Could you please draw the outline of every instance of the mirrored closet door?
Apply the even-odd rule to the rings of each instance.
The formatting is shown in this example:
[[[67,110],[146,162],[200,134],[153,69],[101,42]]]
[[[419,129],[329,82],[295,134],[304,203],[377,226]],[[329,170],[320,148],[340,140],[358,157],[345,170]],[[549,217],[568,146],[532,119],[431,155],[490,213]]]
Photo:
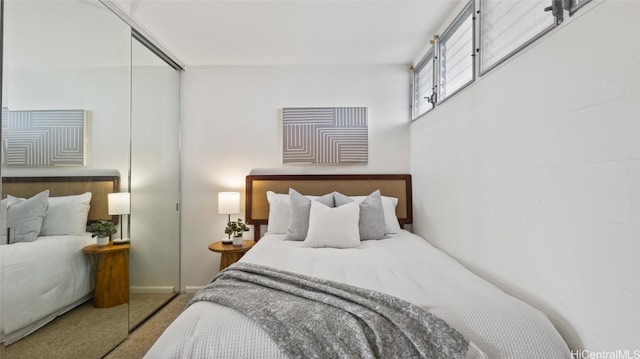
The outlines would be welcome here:
[[[17,178],[54,178],[70,183],[65,178],[84,178],[115,177],[111,190],[127,190],[130,164],[130,100],[131,44],[130,27],[97,1],[39,1],[3,0],[2,162],[1,173],[4,181]],[[80,241],[72,241],[77,229],[67,230],[68,221],[46,215],[37,240],[8,244],[0,244],[0,325],[3,331],[4,357],[13,359],[55,357],[100,358],[128,336],[128,304],[126,300],[128,290],[121,291],[119,300],[99,309],[92,300],[98,255],[84,253],[83,248],[96,242],[86,234]],[[65,194],[80,196],[92,190],[87,186]],[[106,204],[106,194],[95,191],[92,198]],[[127,281],[126,272],[119,272],[125,274],[118,277],[119,285]],[[75,264],[66,272],[62,272],[70,262]],[[3,196],[11,194],[3,189]],[[80,221],[81,235],[84,224]],[[31,193],[19,197],[31,197]]]
[[[132,111],[131,134],[131,251],[130,328],[133,329],[174,296],[179,290],[179,105],[179,71],[171,67],[135,37],[132,41]]]
[[[108,192],[129,192],[129,214],[113,217],[108,213],[98,214],[117,223],[118,232],[112,238],[129,238],[126,248],[128,261],[108,264],[118,267],[119,276],[116,284],[125,286],[116,300],[106,307],[95,302],[100,258],[106,255],[84,250],[96,240],[88,238],[70,253],[89,264],[91,281],[84,294],[50,311],[46,320],[26,319],[39,308],[51,303],[56,289],[68,284],[41,278],[38,289],[40,296],[26,294],[24,299],[19,298],[25,287],[34,289],[37,265],[17,265],[19,258],[36,258],[33,252],[16,254],[18,250],[34,250],[28,243],[9,243],[5,232],[0,243],[0,339],[0,357],[7,358],[62,357],[77,358],[100,358],[125,339],[130,331],[144,321],[179,291],[179,71],[164,62],[143,43],[150,44],[101,2],[82,0],[54,1],[0,0],[3,4],[2,150],[0,174],[4,183],[25,178],[51,179],[65,184],[79,179],[83,181],[108,178]],[[107,211],[107,194],[88,185],[65,194],[80,195],[84,192],[93,192],[89,221],[93,218],[94,205]],[[58,252],[44,250],[48,261],[59,258]],[[126,247],[122,245],[113,252],[119,253]],[[3,199],[10,194],[2,188]],[[34,243],[43,244],[45,240],[35,239]]]

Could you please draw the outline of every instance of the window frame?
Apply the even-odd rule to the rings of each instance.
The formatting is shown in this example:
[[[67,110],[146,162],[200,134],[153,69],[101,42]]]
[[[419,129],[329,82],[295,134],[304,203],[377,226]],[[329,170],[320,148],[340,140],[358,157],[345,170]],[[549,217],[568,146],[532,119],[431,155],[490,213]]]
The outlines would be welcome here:
[[[583,7],[587,4],[591,2],[593,0],[583,0],[576,4],[576,0],[563,0],[565,1],[564,6],[564,8],[568,11],[570,16],[572,16]]]
[[[478,78],[483,76],[550,32],[560,26],[563,22],[564,10],[568,11],[571,16],[593,0],[550,0],[551,5],[542,9],[554,19],[551,23],[529,39],[509,52],[486,69],[482,69],[482,38],[484,34],[482,24],[484,15],[482,9],[488,0],[470,0],[448,25],[441,36],[435,35],[431,41],[432,45],[425,54],[411,70],[411,123],[417,120],[429,113],[439,105],[463,90]],[[467,16],[471,16],[472,26],[472,54],[472,74],[471,79],[446,96],[441,96],[441,71],[441,43],[446,42],[459,28],[467,20]],[[427,102],[431,103],[431,107],[418,114],[420,99],[420,74],[428,63],[432,63],[432,72],[431,95]],[[523,12],[526,16],[530,12]]]
[[[412,121],[415,121],[428,113],[434,109],[437,102],[437,85],[435,82],[437,70],[435,64],[436,58],[435,43],[427,52],[413,69],[412,74]],[[432,73],[431,94],[436,93],[436,102],[427,101],[433,106],[418,115],[418,105],[419,101],[417,97],[419,94],[419,79],[420,71],[426,67],[430,61],[432,65]]]
[[[552,14],[559,9],[556,8],[560,5],[560,15],[562,12],[562,8],[561,4],[558,4],[558,0],[552,0],[552,6],[549,7],[551,11],[548,11],[555,19],[553,23],[545,28],[537,34],[517,47],[487,68],[483,70],[482,57],[482,37],[484,33],[482,30],[484,18],[483,13],[483,3],[488,0],[478,0],[478,12],[479,16],[478,29],[478,47],[476,47],[476,54],[478,58],[479,76],[481,77],[485,75],[489,72],[509,59],[560,25],[562,21],[562,15],[558,18]]]
[[[437,100],[435,105],[442,103],[455,95],[475,81],[476,77],[477,44],[476,43],[476,26],[475,5],[473,0],[470,0],[443,32],[434,46],[438,46],[437,69],[437,78],[434,74],[434,82],[437,80],[436,88],[437,92]],[[470,80],[454,91],[446,96],[441,96],[441,86],[440,62],[442,59],[441,44],[447,40],[451,35],[455,33],[466,20],[468,15],[471,19],[472,23],[471,25],[472,37],[471,52],[469,55],[472,59],[472,75]]]

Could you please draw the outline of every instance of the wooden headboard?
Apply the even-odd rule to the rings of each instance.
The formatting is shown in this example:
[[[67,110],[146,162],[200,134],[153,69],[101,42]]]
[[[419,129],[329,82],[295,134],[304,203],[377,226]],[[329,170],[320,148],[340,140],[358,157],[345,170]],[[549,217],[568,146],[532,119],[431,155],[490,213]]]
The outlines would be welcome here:
[[[88,217],[89,222],[100,220],[110,220],[117,223],[118,216],[112,216],[108,214],[108,205],[107,194],[120,191],[120,176],[53,176],[51,177],[2,177],[2,198],[6,198],[7,194],[17,197],[28,198],[44,190],[49,189],[51,197],[74,195],[91,192],[92,196],[90,204],[90,211]]]
[[[351,196],[366,196],[379,188],[383,196],[396,197],[399,201],[395,212],[401,225],[409,224],[413,222],[412,211],[412,194],[411,175],[405,174],[360,174],[358,175],[250,175],[246,177],[246,189],[245,208],[246,222],[254,226],[254,239],[258,240],[260,236],[260,225],[268,224],[269,205],[266,195],[267,191],[286,194],[292,188],[305,195],[322,195],[335,191]]]

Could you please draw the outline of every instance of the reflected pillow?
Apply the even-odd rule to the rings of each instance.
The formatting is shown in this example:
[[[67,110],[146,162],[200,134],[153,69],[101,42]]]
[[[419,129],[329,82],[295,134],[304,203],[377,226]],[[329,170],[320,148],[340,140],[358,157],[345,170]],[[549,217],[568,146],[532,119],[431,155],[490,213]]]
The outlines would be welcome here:
[[[0,245],[8,244],[7,235],[7,216],[8,206],[14,203],[17,203],[24,200],[24,199],[17,198],[9,195],[0,201]]]
[[[368,196],[363,198],[359,202],[338,192],[334,192],[334,199],[337,207],[353,202],[358,203],[360,212],[359,217],[359,234],[361,240],[376,240],[385,238],[385,219],[380,191],[377,190]]]
[[[46,190],[28,199],[22,199],[11,196],[8,196],[7,215],[7,227],[11,228],[15,234],[14,236],[9,235],[7,243],[30,242],[36,240],[41,231],[43,220],[48,204],[49,190]]]
[[[312,201],[310,204],[310,211],[308,232],[304,242],[305,246],[309,247],[354,248],[359,247],[360,243],[359,226],[358,228],[360,210],[359,204],[355,202],[347,203],[341,206],[332,208],[325,205],[318,201]]]
[[[7,210],[8,199],[7,198],[0,200],[0,245],[4,245],[7,244],[6,232],[7,228],[6,222]]]
[[[304,196],[293,189],[289,189],[289,197],[290,215],[287,233],[285,240],[303,241],[306,237],[309,226],[309,218],[311,205],[312,201],[317,201],[329,207],[334,207],[334,203],[333,192],[312,200]]]
[[[45,214],[40,235],[44,236],[65,235],[78,235],[86,232],[87,219],[90,208],[90,201],[92,197],[91,191],[83,194],[57,197],[50,197],[48,203],[48,208]]]

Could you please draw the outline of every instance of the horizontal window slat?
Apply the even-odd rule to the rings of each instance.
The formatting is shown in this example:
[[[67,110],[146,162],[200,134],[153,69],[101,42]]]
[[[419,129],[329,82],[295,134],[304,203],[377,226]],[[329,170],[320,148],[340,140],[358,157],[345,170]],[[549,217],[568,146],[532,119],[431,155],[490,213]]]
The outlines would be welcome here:
[[[521,47],[547,30],[555,24],[555,19],[550,12],[544,12],[545,7],[550,5],[550,0],[522,0],[518,1],[508,0],[481,0],[481,20],[480,33],[481,73],[486,71],[512,54]]]
[[[439,101],[445,99],[465,85],[473,80],[473,48],[473,30],[472,7],[471,2],[462,12],[454,22],[445,32],[440,40],[439,77]]]

